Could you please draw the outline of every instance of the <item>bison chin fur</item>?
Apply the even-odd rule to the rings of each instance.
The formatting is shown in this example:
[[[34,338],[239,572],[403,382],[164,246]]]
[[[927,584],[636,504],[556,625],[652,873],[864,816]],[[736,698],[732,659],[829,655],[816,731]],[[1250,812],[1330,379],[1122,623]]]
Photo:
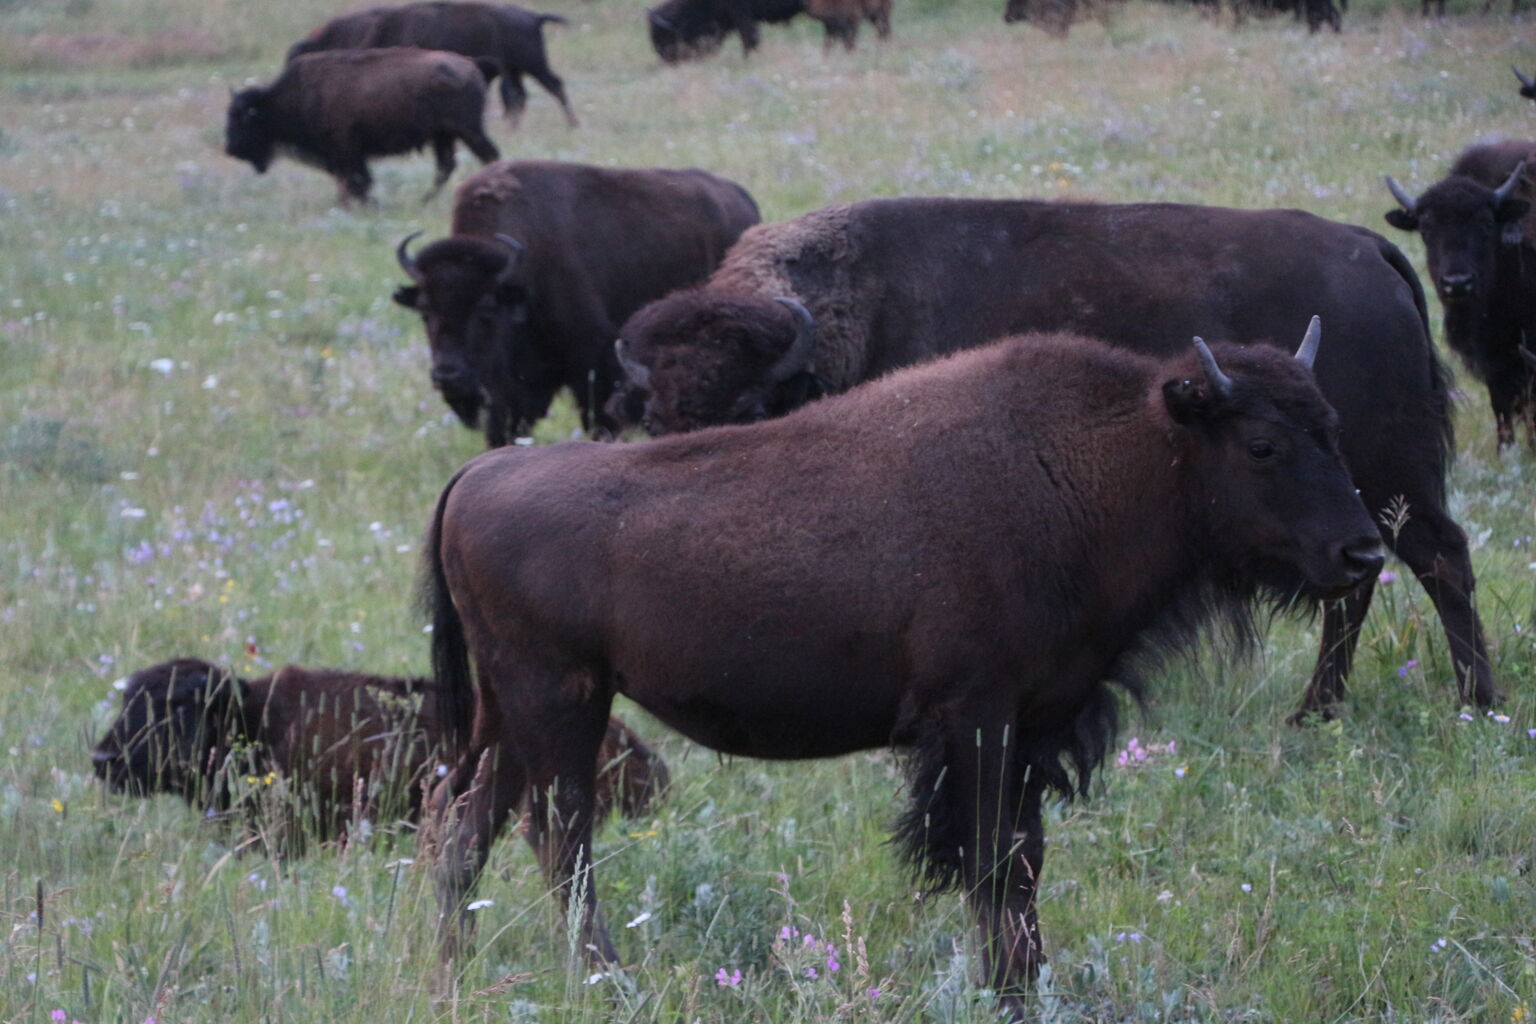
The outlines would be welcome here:
[[[1064,721],[1013,724],[1009,746],[1013,770],[1069,803],[1088,793],[1095,773],[1117,741],[1120,723],[1119,691],[1130,697],[1138,710],[1145,708],[1146,678],[1167,660],[1193,662],[1199,652],[1194,640],[1204,632],[1213,635],[1224,659],[1241,660],[1251,656],[1268,621],[1276,612],[1298,608],[1310,616],[1316,609],[1310,602],[1297,602],[1300,584],[1286,590],[1229,579],[1201,581],[1173,603],[1157,628],[1138,638],[1137,644]],[[974,800],[974,794],[958,793],[945,768],[966,753],[949,749],[942,722],[928,719],[905,728],[894,738],[902,751],[911,803],[894,826],[892,840],[917,881],[931,894],[959,890],[964,878],[963,852],[972,840],[957,810]]]

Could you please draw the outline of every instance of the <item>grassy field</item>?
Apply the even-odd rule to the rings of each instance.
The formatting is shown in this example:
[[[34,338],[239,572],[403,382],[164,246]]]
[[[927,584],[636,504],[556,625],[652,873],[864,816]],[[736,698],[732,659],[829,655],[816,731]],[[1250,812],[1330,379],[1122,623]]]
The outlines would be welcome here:
[[[339,211],[329,179],[289,162],[260,178],[219,152],[228,89],[273,75],[287,45],[335,10],[323,0],[0,0],[0,882],[0,1021],[167,1022],[591,1021],[990,1021],[992,1005],[971,981],[968,920],[956,896],[921,898],[884,839],[900,806],[901,768],[885,753],[796,766],[722,760],[621,709],[672,762],[677,785],[653,820],[610,824],[599,836],[599,886],[629,972],[587,982],[523,844],[499,844],[481,889],[480,948],[451,985],[435,984],[432,884],[408,831],[381,826],[369,840],[286,864],[230,851],[227,834],[171,799],[132,802],[93,784],[86,747],[115,708],[114,678],[175,654],[199,655],[254,674],[287,661],[401,673],[426,670],[426,639],[410,601],[421,530],[440,484],[480,446],[430,391],[419,321],[388,301],[400,277],[391,248],[408,231],[444,232],[450,196],[422,208],[429,158],[376,163],[376,207]],[[1472,539],[1489,642],[1508,701],[1499,719],[1458,710],[1443,637],[1424,592],[1406,578],[1379,588],[1343,721],[1299,731],[1283,725],[1314,660],[1315,624],[1277,623],[1256,663],[1232,666],[1210,652],[1165,674],[1122,738],[1137,745],[1082,804],[1053,810],[1041,914],[1051,966],[1034,1005],[1039,1021],[1529,1022],[1536,1013],[1536,569],[1532,455],[1495,452],[1485,395],[1463,376],[1452,508]],[[1517,98],[1509,63],[1536,70],[1536,21],[1467,13],[1438,23],[1356,0],[1342,36],[1309,37],[1288,20],[1223,26],[1163,5],[1120,5],[1062,41],[999,20],[1001,1],[898,0],[891,43],[823,57],[816,25],[770,28],[750,62],[732,44],[707,63],[663,69],[644,45],[639,5],[612,0],[542,0],[573,21],[546,34],[584,125],[573,131],[535,87],[521,131],[491,126],[505,156],[708,168],[744,183],[774,220],[840,200],[899,194],[1157,199],[1301,209],[1386,230],[1384,171],[1417,193],[1474,139],[1536,135],[1536,106]],[[537,430],[541,443],[569,436],[576,421],[567,407]],[[803,936],[837,944],[838,971]]]

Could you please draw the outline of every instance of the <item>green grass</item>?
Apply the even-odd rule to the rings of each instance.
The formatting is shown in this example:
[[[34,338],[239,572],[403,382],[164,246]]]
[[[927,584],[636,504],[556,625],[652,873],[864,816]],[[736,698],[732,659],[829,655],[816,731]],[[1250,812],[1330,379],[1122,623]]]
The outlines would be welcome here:
[[[609,825],[600,837],[598,886],[627,965],[625,980],[586,981],[525,846],[499,843],[483,882],[479,955],[461,964],[456,989],[438,983],[431,878],[410,834],[382,826],[369,841],[283,865],[229,851],[228,836],[169,799],[131,802],[93,784],[85,749],[113,708],[112,678],[177,653],[204,656],[253,673],[286,661],[403,673],[426,669],[425,637],[409,602],[421,531],[439,486],[478,446],[429,389],[419,322],[392,304],[394,242],[411,230],[445,231],[449,196],[421,208],[430,159],[378,162],[377,207],[340,212],[327,178],[288,162],[261,178],[219,153],[228,88],[273,74],[287,45],[332,12],[316,0],[259,4],[181,0],[0,0],[0,739],[0,1021],[173,1021],[985,1021],[993,1011],[969,978],[969,920],[954,895],[921,899],[884,839],[901,802],[900,766],[885,753],[801,766],[720,760],[622,708],[673,763],[677,787],[652,820]],[[1511,722],[1459,718],[1443,637],[1425,594],[1406,579],[1379,588],[1342,722],[1300,731],[1282,725],[1311,667],[1316,624],[1281,622],[1248,667],[1205,656],[1167,671],[1125,735],[1177,750],[1105,772],[1090,800],[1053,811],[1041,914],[1052,966],[1033,1005],[1040,1021],[1529,1022],[1536,1002],[1536,738],[1532,457],[1495,451],[1482,391],[1464,378],[1452,507],[1474,541],[1481,606]],[[1536,66],[1531,20],[1465,15],[1432,24],[1384,3],[1352,6],[1343,35],[1310,38],[1286,18],[1228,28],[1165,5],[1122,4],[1062,42],[999,20],[1000,3],[899,2],[891,44],[823,58],[816,27],[766,28],[761,51],[747,62],[732,43],[707,63],[662,69],[644,44],[639,4],[547,0],[574,23],[546,34],[584,125],[573,132],[536,87],[521,132],[491,127],[506,156],[708,168],[743,182],[774,220],[836,201],[895,194],[1068,196],[1296,207],[1385,230],[1382,172],[1420,190],[1471,140],[1536,134],[1536,108],[1517,97],[1508,65]],[[811,981],[809,953],[775,942],[784,925],[838,942],[842,970]],[[82,63],[72,41],[40,50],[38,36],[121,36],[106,57]],[[576,421],[567,405],[538,429],[540,442],[568,436]]]

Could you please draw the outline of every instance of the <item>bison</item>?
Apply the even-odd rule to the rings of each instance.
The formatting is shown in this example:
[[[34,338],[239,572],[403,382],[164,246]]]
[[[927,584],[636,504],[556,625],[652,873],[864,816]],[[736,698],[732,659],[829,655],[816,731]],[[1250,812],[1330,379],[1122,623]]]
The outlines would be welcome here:
[[[225,152],[252,165],[263,174],[280,151],[335,176],[341,203],[367,199],[372,180],[366,163],[369,157],[402,154],[432,144],[438,170],[428,200],[442,187],[455,168],[454,142],[461,139],[483,164],[499,160],[499,152],[482,127],[486,85],[481,69],[470,59],[457,54],[411,48],[325,51],[298,57],[269,85],[248,88],[234,95],[228,108]]]
[[[290,666],[248,682],[204,660],[180,658],[137,671],[126,680],[121,711],[91,752],[95,773],[115,791],[142,796],[168,791],[214,813],[230,811],[243,775],[257,787],[281,777],[294,789],[296,821],[288,824],[247,819],[257,834],[282,837],[278,849],[294,851],[303,835],[321,841],[342,839],[356,822],[383,814],[416,819],[423,785],[447,755],[432,681]],[[610,719],[599,751],[597,813],[602,817],[615,804],[627,816],[642,815],[669,782],[668,767],[621,720]]]
[[[1445,340],[1472,373],[1487,386],[1500,449],[1513,443],[1517,422],[1525,425],[1530,443],[1536,447],[1536,402],[1532,402],[1536,377],[1519,353],[1525,339],[1536,338],[1536,216],[1531,212],[1536,180],[1526,169],[1536,165],[1536,141],[1477,144],[1460,155],[1447,177],[1413,199],[1389,175],[1385,182],[1401,207],[1384,215],[1389,224],[1404,231],[1417,232],[1424,240],[1429,272],[1443,308]]]
[[[889,37],[891,0],[667,0],[646,13],[652,48],[664,62],[671,63],[707,55],[718,49],[728,32],[737,31],[745,55],[759,46],[758,22],[783,23],[803,12],[823,23],[825,31],[824,49],[840,41],[846,50],[854,49],[861,19],[871,22],[881,39]]]
[[[565,17],[535,12],[514,5],[434,1],[360,10],[331,20],[289,49],[288,60],[307,53],[344,48],[373,48],[407,46],[452,52],[480,60],[488,82],[500,77],[499,90],[507,120],[515,124],[526,106],[527,94],[521,79],[527,73],[559,102],[569,125],[578,125],[561,79],[550,67],[543,37],[545,23],[567,24]]]
[[[1281,606],[1299,594],[1335,599],[1378,574],[1383,546],[1340,459],[1337,421],[1302,364],[1316,352],[1316,321],[1297,358],[1267,346],[1215,345],[1163,360],[1067,335],[1018,337],[894,373],[780,419],[618,446],[581,443],[488,452],[463,467],[442,492],[428,535],[425,573],[432,600],[434,661],[446,725],[468,748],[432,797],[426,825],[435,843],[445,952],[458,947],[457,917],[497,832],[526,797],[531,840],[556,892],[581,895],[579,943],[610,963],[618,960],[593,899],[594,762],[612,697],[623,693],[696,742],[733,755],[802,760],[892,745],[910,755],[912,803],[897,834],[928,881],[964,891],[984,941],[984,982],[1013,1001],[1041,962],[1034,901],[1043,855],[1041,798],[1083,792],[1114,736],[1114,682],[1138,692],[1150,656],[1186,642],[1202,620],[1222,619],[1245,637],[1251,603],[1266,596]]]
[[[451,237],[430,244],[413,257],[406,238],[397,249],[398,262],[412,283],[394,292],[395,301],[422,315],[432,353],[431,381],[466,426],[475,428],[484,410],[486,444],[500,446],[543,416],[562,385],[574,392],[585,427],[612,434],[620,425],[604,408],[620,376],[612,345],[619,327],[634,310],[676,288],[703,281],[745,229],[760,220],[755,200],[739,185],[699,170],[617,169],[530,160],[492,165],[466,180],[456,195]]]
[[[1405,501],[1411,515],[1382,534],[1428,590],[1445,625],[1462,700],[1488,706],[1498,698],[1472,597],[1475,582],[1465,536],[1446,510],[1445,484],[1452,440],[1447,375],[1432,348],[1422,287],[1401,251],[1365,228],[1333,223],[1299,211],[1249,211],[1165,204],[1114,205],[966,199],[888,199],[841,205],[747,232],[704,287],[675,294],[638,312],[623,329],[620,355],[646,429],[659,434],[771,416],[899,367],[1015,332],[1065,330],[1163,354],[1168,339],[1196,334],[1237,342],[1272,343],[1300,333],[1304,308],[1321,313],[1333,339],[1318,365],[1318,385],[1342,418],[1345,457],[1373,515]],[[1341,699],[1372,588],[1368,585],[1324,615],[1320,657],[1294,721],[1318,713],[1328,717]],[[802,319],[772,299],[796,298],[810,313]]]

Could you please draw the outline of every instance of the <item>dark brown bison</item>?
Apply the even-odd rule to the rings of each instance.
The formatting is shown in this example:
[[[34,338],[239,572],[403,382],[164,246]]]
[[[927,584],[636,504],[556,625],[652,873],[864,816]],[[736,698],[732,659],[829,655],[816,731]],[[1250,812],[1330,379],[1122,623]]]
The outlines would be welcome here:
[[[426,572],[435,610],[433,644],[446,724],[469,745],[457,768],[430,798],[446,949],[456,948],[455,917],[503,824],[526,797],[532,842],[557,892],[584,894],[582,942],[604,960],[618,960],[591,895],[593,854],[594,762],[612,697],[623,693],[696,742],[735,755],[799,760],[892,745],[911,754],[913,801],[898,834],[929,881],[965,892],[985,942],[985,982],[1010,999],[1033,977],[1041,956],[1034,901],[1044,848],[1040,811],[1045,792],[1082,793],[1114,733],[1113,681],[1136,690],[1150,654],[1186,642],[1202,619],[1222,618],[1246,636],[1250,602],[1265,595],[1282,605],[1300,593],[1336,598],[1379,572],[1383,547],[1339,456],[1336,419],[1301,362],[1271,347],[1220,345],[1162,361],[1074,336],[1018,337],[895,373],[777,420],[625,445],[571,444],[487,453],[463,467],[443,492],[429,533]]]
[[[127,679],[120,713],[91,752],[95,773],[117,791],[143,796],[161,792],[177,793],[194,806],[225,813],[237,803],[235,793],[262,789],[279,779],[292,788],[291,822],[249,820],[264,838],[279,840],[278,849],[292,852],[306,838],[322,841],[341,839],[360,821],[385,815],[416,819],[423,789],[447,754],[431,680],[392,678],[291,666],[248,682],[209,662],[184,657],[138,671]],[[669,782],[667,765],[617,718],[612,718],[598,753],[597,814],[602,817],[615,805],[626,815],[642,815]]]
[[[544,23],[567,24],[565,17],[531,11],[514,5],[465,2],[422,2],[393,7],[378,7],[343,15],[320,27],[289,49],[288,60],[306,53],[344,48],[371,48],[407,46],[452,52],[480,60],[488,82],[500,76],[499,89],[506,116],[514,125],[526,106],[527,94],[521,80],[528,74],[560,103],[570,126],[578,124],[560,77],[550,67],[543,37]]]
[[[466,426],[476,427],[483,409],[487,445],[500,446],[544,415],[561,386],[572,389],[586,425],[611,434],[619,424],[603,409],[620,376],[612,345],[620,324],[639,307],[673,289],[706,279],[741,232],[759,220],[756,203],[740,185],[698,170],[612,169],[575,164],[531,161],[496,164],[467,179],[457,192],[451,235],[410,256],[407,237],[397,249],[399,264],[413,283],[396,291],[394,300],[422,315],[432,353],[431,381]]]
[[[675,294],[638,312],[622,330],[621,355],[648,430],[659,434],[770,416],[902,366],[1019,331],[1073,331],[1134,348],[1166,349],[1167,339],[1191,335],[1268,344],[1300,333],[1306,311],[1320,314],[1332,340],[1318,364],[1318,385],[1340,414],[1347,462],[1373,515],[1406,500],[1410,518],[1382,535],[1428,589],[1445,626],[1463,700],[1487,706],[1498,697],[1472,599],[1474,576],[1464,535],[1446,511],[1445,487],[1451,432],[1446,371],[1433,353],[1420,282],[1402,253],[1376,233],[1295,211],[1247,211],[1162,204],[1114,205],[1001,200],[891,199],[841,205],[746,232],[705,287]],[[1359,629],[1371,596],[1370,585],[1325,614],[1320,657],[1297,716],[1329,710],[1341,700]],[[803,328],[778,297],[797,299],[815,319]]]
[[[1512,70],[1519,82],[1520,86],[1520,95],[1529,99],[1536,100],[1536,79],[1526,75],[1517,68],[1512,66]]]
[[[882,40],[890,35],[890,0],[666,0],[646,13],[652,48],[667,63],[705,56],[719,48],[728,33],[735,31],[740,37],[744,54],[750,54],[759,44],[758,23],[784,23],[802,12],[824,23],[826,49],[840,41],[848,51],[854,48],[861,19],[871,22]]]
[[[1414,200],[1389,176],[1386,183],[1401,207],[1385,214],[1386,222],[1402,230],[1419,233],[1425,244],[1429,272],[1443,307],[1445,340],[1473,374],[1487,385],[1500,448],[1514,443],[1516,423],[1524,423],[1530,443],[1536,447],[1536,402],[1532,402],[1536,377],[1520,355],[1521,344],[1536,337],[1536,214],[1532,210],[1536,178],[1527,168],[1536,168],[1536,141],[1476,145],[1461,154],[1448,175]]]
[[[499,151],[482,130],[486,80],[474,61],[457,54],[410,48],[324,51],[295,58],[270,85],[248,88],[234,95],[228,108],[225,152],[250,163],[263,174],[278,153],[285,153],[335,176],[341,203],[366,199],[372,181],[367,158],[407,153],[431,144],[437,162],[437,175],[427,199],[438,191],[455,169],[454,143],[461,139],[484,164],[499,159]]]

